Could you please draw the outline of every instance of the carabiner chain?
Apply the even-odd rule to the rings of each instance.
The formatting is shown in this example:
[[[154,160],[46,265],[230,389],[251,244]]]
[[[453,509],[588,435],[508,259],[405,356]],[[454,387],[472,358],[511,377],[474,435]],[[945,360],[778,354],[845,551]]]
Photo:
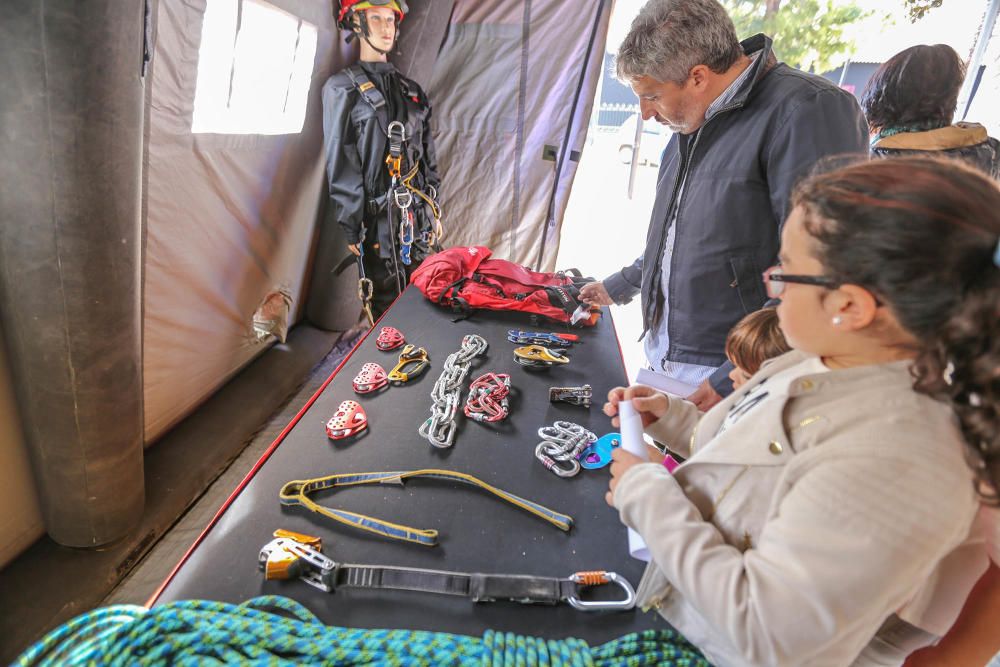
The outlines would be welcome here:
[[[448,356],[444,363],[442,372],[434,386],[431,393],[432,404],[430,409],[431,415],[418,429],[419,434],[426,439],[434,446],[440,448],[447,448],[453,445],[457,425],[455,419],[460,403],[461,386],[471,367],[472,360],[486,352],[488,345],[487,341],[479,335],[471,334],[463,337],[461,349]]]
[[[496,422],[505,419],[509,413],[510,376],[506,374],[498,374],[490,372],[482,375],[474,380],[470,385],[470,392],[464,408],[465,417],[481,422]]]
[[[582,469],[578,458],[589,445],[597,440],[597,436],[581,426],[574,423],[563,421],[556,421],[553,425],[540,428],[537,434],[544,440],[536,446],[535,457],[547,468],[560,477],[573,477]]]

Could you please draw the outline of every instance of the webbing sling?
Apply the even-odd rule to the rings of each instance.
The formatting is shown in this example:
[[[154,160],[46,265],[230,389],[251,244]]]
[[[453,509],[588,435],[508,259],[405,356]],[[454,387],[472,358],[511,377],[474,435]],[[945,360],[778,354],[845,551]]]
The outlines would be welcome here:
[[[300,506],[346,525],[394,539],[412,542],[428,546],[436,546],[438,531],[433,529],[419,529],[344,510],[322,506],[312,500],[309,495],[320,491],[365,484],[390,484],[402,486],[406,479],[422,477],[458,482],[480,488],[552,524],[563,531],[569,531],[573,524],[573,518],[493,486],[469,474],[439,469],[422,469],[410,471],[347,473],[305,480],[293,480],[286,483],[279,492],[280,504],[287,506]]]
[[[385,98],[374,83],[373,83],[360,65],[354,64],[345,70],[361,97],[375,110],[377,110],[386,104]]]

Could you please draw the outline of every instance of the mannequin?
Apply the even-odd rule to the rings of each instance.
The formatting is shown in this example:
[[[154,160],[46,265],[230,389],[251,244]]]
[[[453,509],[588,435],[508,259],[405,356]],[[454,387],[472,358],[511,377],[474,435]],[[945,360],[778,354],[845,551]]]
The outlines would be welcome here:
[[[333,216],[345,231],[348,251],[357,259],[361,296],[370,324],[383,312],[408,283],[410,275],[425,257],[437,251],[442,230],[436,192],[440,183],[429,122],[432,107],[419,84],[401,75],[387,59],[399,36],[398,26],[405,16],[406,4],[398,0],[344,0],[340,6],[338,26],[351,32],[347,40],[359,39],[360,62],[333,75],[322,88],[324,136],[328,183]]]

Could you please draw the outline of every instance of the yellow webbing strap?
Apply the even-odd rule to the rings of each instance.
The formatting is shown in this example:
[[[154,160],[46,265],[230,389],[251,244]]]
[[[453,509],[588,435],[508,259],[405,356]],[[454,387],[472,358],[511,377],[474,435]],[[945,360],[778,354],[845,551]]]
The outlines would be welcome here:
[[[279,492],[280,504],[287,506],[300,506],[346,525],[395,539],[431,546],[437,545],[438,531],[433,529],[419,529],[344,510],[322,506],[312,500],[309,496],[319,491],[364,484],[387,484],[402,485],[406,479],[424,477],[459,482],[483,489],[523,510],[535,515],[564,531],[569,531],[573,524],[573,518],[493,486],[469,474],[439,469],[423,469],[410,471],[347,473],[311,479],[288,481]]]

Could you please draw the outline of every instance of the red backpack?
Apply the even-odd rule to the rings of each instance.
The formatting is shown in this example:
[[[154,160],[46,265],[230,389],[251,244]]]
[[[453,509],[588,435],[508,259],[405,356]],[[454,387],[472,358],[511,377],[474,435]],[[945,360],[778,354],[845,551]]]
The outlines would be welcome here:
[[[592,309],[579,299],[579,287],[594,280],[581,277],[578,271],[571,271],[572,275],[536,272],[506,260],[490,259],[491,251],[483,246],[463,247],[450,248],[426,258],[412,275],[411,280],[429,300],[440,305],[448,306],[464,317],[476,309],[520,311],[566,324],[594,325],[600,313],[599,309]]]

